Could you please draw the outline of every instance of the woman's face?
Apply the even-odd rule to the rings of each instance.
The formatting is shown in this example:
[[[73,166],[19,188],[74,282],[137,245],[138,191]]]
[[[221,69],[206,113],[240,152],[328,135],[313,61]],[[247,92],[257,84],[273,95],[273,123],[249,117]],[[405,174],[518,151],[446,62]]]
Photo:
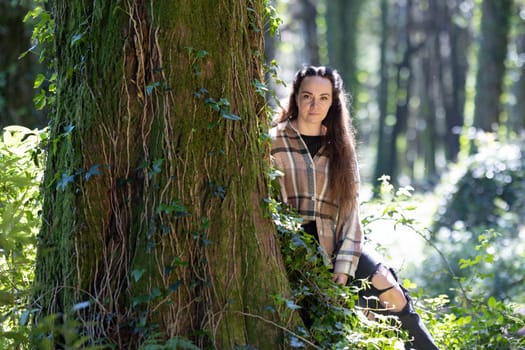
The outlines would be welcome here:
[[[304,78],[296,95],[296,101],[298,108],[298,123],[308,128],[308,129],[317,127],[320,128],[322,122],[325,118],[332,103],[332,84],[329,79],[318,76],[309,76]]]

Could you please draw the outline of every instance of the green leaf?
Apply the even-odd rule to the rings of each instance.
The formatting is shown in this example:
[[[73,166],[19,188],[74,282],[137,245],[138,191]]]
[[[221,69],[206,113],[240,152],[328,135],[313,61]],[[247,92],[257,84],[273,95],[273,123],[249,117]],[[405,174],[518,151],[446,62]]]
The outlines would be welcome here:
[[[152,93],[155,88],[160,86],[160,82],[155,82],[146,86],[146,93],[148,96],[152,94]]]
[[[140,280],[146,270],[144,269],[136,269],[131,272],[131,273],[134,280],[136,282]]]
[[[152,167],[152,171],[155,173],[160,173],[161,171],[162,165],[164,160],[165,159],[161,158],[153,161]]]
[[[30,310],[24,310],[21,315],[19,323],[22,327],[23,326],[27,325],[29,318],[30,314]]]
[[[222,117],[229,120],[238,121],[242,119],[238,116],[234,114],[222,111]]]
[[[487,303],[488,307],[493,309],[497,307],[497,303],[498,304],[496,299],[494,299],[496,298],[492,296],[488,299]]]
[[[64,134],[67,135],[71,134],[72,132],[75,128],[75,126],[74,125],[70,123],[69,125],[68,123],[68,125],[64,127]]]
[[[87,308],[91,305],[91,301],[84,301],[82,302],[76,303],[72,308],[72,310],[73,312],[81,310]]]
[[[33,99],[34,104],[36,109],[39,110],[43,109],[45,107],[46,103],[46,95],[44,90],[42,89],[37,93],[36,93]]]
[[[228,99],[224,98],[220,98],[219,103],[219,104],[223,106],[228,107],[230,106],[230,101],[229,103]]]
[[[171,284],[168,288],[169,291],[174,292],[178,290],[183,284],[182,280],[177,280],[175,283]]]
[[[289,309],[294,310],[301,309],[301,306],[300,306],[296,304],[291,300],[286,300],[286,305]]]
[[[72,47],[74,46],[83,38],[84,34],[85,33],[79,33],[81,34],[77,34],[72,37],[70,45]]]
[[[195,56],[197,57],[195,58],[202,58],[208,55],[208,52],[205,50],[199,50],[200,51],[197,51]]]
[[[60,189],[63,191],[64,191],[68,184],[73,182],[74,180],[74,175],[68,175],[67,173],[63,173],[62,176],[61,180],[57,183],[56,190]]]
[[[102,174],[100,170],[99,169],[100,165],[99,164],[95,164],[97,165],[94,165],[86,172],[84,176],[86,181],[90,179],[93,176],[97,175],[101,175]]]
[[[40,87],[45,80],[46,78],[43,73],[38,73],[36,79],[35,77],[34,88],[36,89]]]

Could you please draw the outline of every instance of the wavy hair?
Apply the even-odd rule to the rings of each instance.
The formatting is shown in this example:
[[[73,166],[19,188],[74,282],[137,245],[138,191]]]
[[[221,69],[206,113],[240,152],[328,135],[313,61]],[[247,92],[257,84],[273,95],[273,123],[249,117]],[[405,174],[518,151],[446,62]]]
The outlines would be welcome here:
[[[304,78],[312,76],[318,76],[330,80],[332,87],[332,103],[322,124],[326,127],[325,146],[323,153],[329,157],[329,181],[330,197],[343,208],[351,209],[356,203],[359,179],[355,146],[355,133],[352,123],[351,115],[349,111],[347,97],[340,74],[333,68],[322,66],[305,66],[295,74],[287,106],[277,118],[277,122],[282,122],[286,120],[295,120],[298,116],[297,95]]]

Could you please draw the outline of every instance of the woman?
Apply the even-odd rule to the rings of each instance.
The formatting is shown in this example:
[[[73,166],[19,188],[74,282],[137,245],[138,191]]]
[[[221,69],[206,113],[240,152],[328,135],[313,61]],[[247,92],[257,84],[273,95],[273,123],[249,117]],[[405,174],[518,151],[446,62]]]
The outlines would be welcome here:
[[[371,283],[371,289],[360,293],[362,298],[373,295],[377,297],[383,309],[389,313],[397,316],[413,340],[410,346],[424,350],[438,349],[429,333],[414,310],[407,291],[398,283],[395,274],[378,260],[373,253],[362,249],[362,231],[358,211],[358,190],[360,181],[355,148],[355,141],[342,80],[337,72],[327,67],[306,66],[296,73],[288,103],[288,108],[284,109],[270,132],[272,139],[272,156],[275,166],[285,174],[280,179],[281,199],[295,209],[303,219],[303,230],[316,238],[333,267],[333,281],[345,285],[352,279],[368,279]]]

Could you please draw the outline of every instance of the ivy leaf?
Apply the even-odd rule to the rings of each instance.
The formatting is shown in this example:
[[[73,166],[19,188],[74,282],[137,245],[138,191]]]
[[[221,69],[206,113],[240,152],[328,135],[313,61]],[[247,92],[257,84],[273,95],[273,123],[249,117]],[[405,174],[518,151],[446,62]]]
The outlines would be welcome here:
[[[84,34],[85,33],[79,33],[81,34],[77,34],[73,36],[71,42],[70,46],[72,47],[74,46],[83,38]]]
[[[30,311],[28,310],[24,310],[22,313],[21,317],[19,322],[21,326],[25,326],[28,322],[29,321]]]
[[[35,77],[34,88],[36,89],[40,87],[45,80],[46,79],[44,75],[42,73],[38,73],[36,79]]]
[[[169,290],[173,292],[177,291],[183,284],[182,280],[177,280],[177,281],[169,286],[168,289]]]
[[[67,135],[71,134],[75,127],[73,124],[70,124],[64,127],[64,134]]]
[[[152,171],[155,173],[160,173],[161,171],[162,165],[164,160],[165,159],[161,158],[153,161],[152,167]]]
[[[72,183],[74,180],[74,175],[68,175],[67,173],[63,173],[62,176],[61,180],[58,183],[56,187],[57,190],[60,189],[63,191],[64,191],[68,183]]]
[[[292,301],[290,300],[286,300],[286,305],[289,309],[294,310],[300,309],[302,307],[296,304]]]
[[[151,94],[156,87],[160,86],[160,82],[155,82],[152,84],[150,84],[146,86],[146,93],[148,96],[151,95]]]
[[[72,311],[78,311],[87,308],[91,305],[91,302],[89,301],[83,301],[85,302],[80,302],[76,304],[72,307]]]
[[[37,110],[41,110],[45,107],[46,103],[46,95],[44,90],[42,89],[37,93],[36,93],[33,99],[33,102]]]
[[[86,181],[90,179],[93,176],[97,175],[101,175],[102,174],[100,170],[99,169],[100,165],[99,164],[95,164],[97,165],[94,165],[86,172],[85,177],[84,175]]]
[[[223,111],[222,113],[222,117],[229,120],[238,121],[242,119],[238,116],[234,114],[227,112]]]
[[[305,343],[304,343],[297,338],[298,337],[292,336],[290,338],[290,346],[296,348],[303,348],[305,347]]]
[[[145,269],[136,269],[131,272],[131,273],[134,280],[136,282],[140,280],[145,271]]]
[[[219,103],[220,105],[228,107],[230,106],[230,101],[229,103],[228,99],[224,98],[220,98]]]

